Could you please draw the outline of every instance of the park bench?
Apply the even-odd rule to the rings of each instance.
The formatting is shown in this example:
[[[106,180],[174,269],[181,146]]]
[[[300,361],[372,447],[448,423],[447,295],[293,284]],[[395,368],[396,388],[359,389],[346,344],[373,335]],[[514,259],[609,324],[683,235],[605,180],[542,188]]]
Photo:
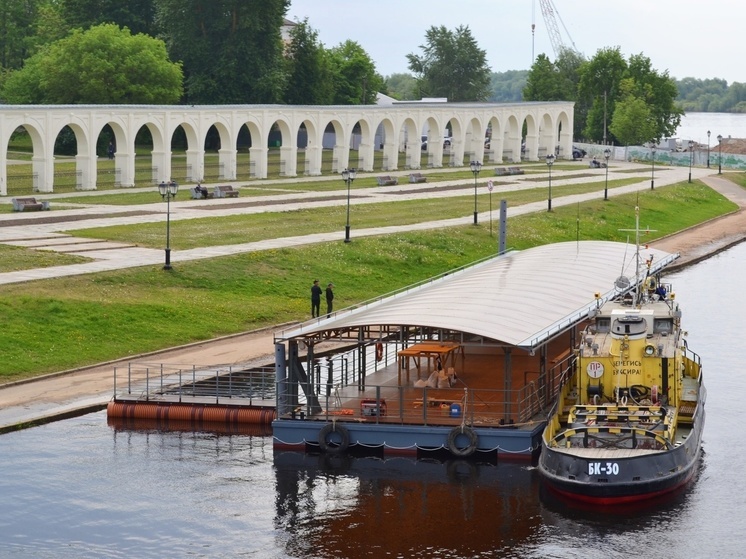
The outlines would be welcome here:
[[[427,181],[427,177],[423,175],[420,173],[413,173],[409,175],[409,182],[412,183],[424,183]]]
[[[207,192],[205,196],[202,191],[198,190],[197,191],[197,187],[192,187],[194,188],[190,188],[191,198],[194,199],[198,199],[213,198],[215,193],[211,192]]]
[[[506,176],[510,175],[510,173],[507,168],[503,167],[496,167],[494,171],[496,176]]]
[[[384,186],[397,185],[398,183],[398,178],[389,176],[381,176],[377,177],[378,186]]]
[[[13,211],[32,211],[49,210],[49,201],[37,201],[37,199],[32,197],[26,197],[24,198],[12,198]]]
[[[524,174],[524,170],[518,167],[508,167],[509,174],[512,175],[520,175]]]
[[[230,185],[220,185],[214,187],[214,193],[213,191],[214,198],[239,197],[239,191],[235,189]]]

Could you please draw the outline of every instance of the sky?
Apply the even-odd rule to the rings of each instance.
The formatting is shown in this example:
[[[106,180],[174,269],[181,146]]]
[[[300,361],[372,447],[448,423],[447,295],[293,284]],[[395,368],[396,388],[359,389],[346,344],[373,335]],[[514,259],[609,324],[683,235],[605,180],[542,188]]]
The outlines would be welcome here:
[[[309,23],[319,34],[319,41],[330,48],[350,39],[359,43],[372,58],[380,74],[408,73],[406,54],[420,54],[426,30],[433,26],[443,26],[452,30],[461,25],[468,26],[480,47],[486,51],[488,63],[494,72],[529,69],[535,56],[544,53],[555,59],[539,0],[308,0],[292,0],[286,17],[291,20],[308,18]],[[595,2],[586,0],[551,0],[563,42],[590,58],[601,48],[618,47],[625,58],[641,53],[650,58],[652,67],[677,79],[692,77],[700,79],[719,78],[732,82],[746,83],[746,64],[742,62],[746,16],[746,2],[742,0],[604,0]]]

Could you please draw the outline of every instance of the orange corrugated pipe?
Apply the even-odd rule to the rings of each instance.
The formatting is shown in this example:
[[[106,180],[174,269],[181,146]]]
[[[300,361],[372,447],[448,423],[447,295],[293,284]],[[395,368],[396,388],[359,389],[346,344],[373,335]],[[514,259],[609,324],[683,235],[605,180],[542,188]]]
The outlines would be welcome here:
[[[150,402],[142,403],[117,402],[113,401],[107,405],[107,417],[133,419],[166,420],[236,424],[270,425],[276,417],[275,409],[265,407],[257,408],[179,404]]]

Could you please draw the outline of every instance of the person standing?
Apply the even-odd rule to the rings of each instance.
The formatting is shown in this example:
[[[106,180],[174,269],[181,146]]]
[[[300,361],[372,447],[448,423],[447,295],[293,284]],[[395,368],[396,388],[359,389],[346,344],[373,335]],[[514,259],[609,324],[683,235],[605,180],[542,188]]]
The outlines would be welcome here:
[[[319,281],[317,278],[313,283],[311,290],[311,297],[312,317],[318,317],[319,315],[321,297],[322,291],[319,285]]]
[[[334,284],[330,282],[327,287],[325,292],[327,305],[327,318],[329,318],[333,308],[333,303],[334,295],[333,290]]]

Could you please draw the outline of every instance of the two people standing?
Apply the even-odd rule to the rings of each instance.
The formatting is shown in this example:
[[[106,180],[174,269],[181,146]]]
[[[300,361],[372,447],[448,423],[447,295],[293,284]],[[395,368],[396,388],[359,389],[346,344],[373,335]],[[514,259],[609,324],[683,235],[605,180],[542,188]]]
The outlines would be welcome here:
[[[311,299],[312,317],[315,318],[319,317],[322,291],[321,287],[319,285],[319,280],[315,279],[311,288]],[[325,293],[327,305],[327,318],[332,313],[334,295],[333,290],[334,285],[330,282],[327,286]]]

